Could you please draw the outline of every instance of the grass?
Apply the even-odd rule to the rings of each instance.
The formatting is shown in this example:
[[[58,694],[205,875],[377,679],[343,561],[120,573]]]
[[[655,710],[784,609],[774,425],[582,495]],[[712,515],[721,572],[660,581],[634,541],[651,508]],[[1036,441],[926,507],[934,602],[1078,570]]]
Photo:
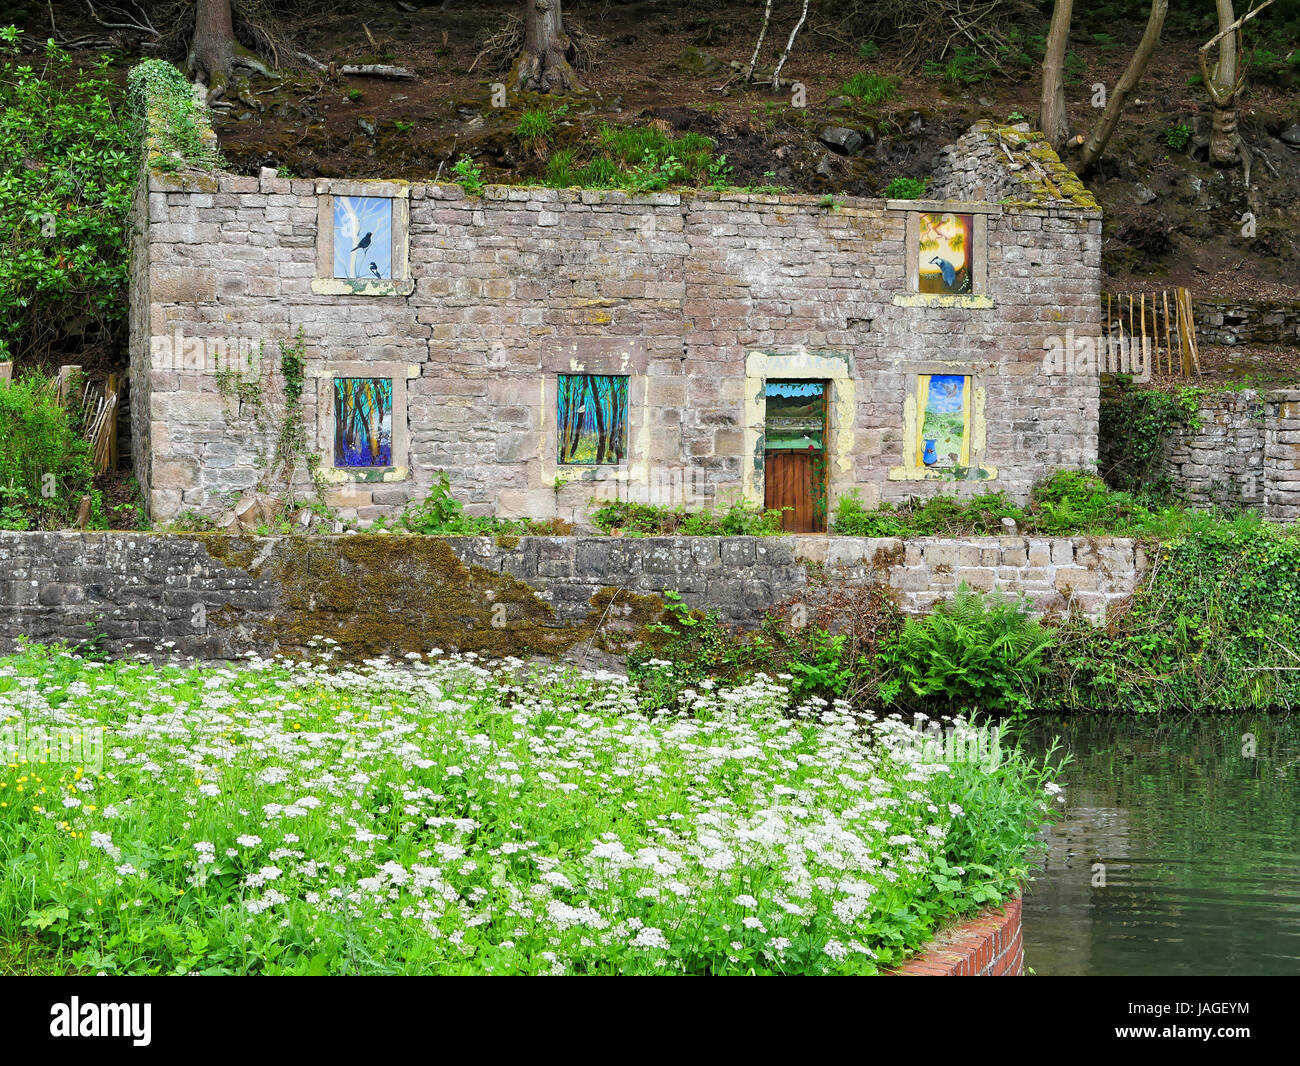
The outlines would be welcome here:
[[[840,95],[853,98],[868,106],[874,106],[900,95],[895,78],[860,71],[842,83],[838,91]]]
[[[1024,858],[1054,788],[1049,774],[984,735],[959,759],[897,718],[875,718],[815,699],[796,705],[783,685],[763,675],[729,689],[704,682],[663,713],[648,711],[628,679],[508,661],[498,668],[437,652],[353,668],[257,659],[220,669],[82,660],[59,649],[28,646],[0,662],[0,721],[10,733],[9,758],[0,768],[0,936],[13,968],[72,967],[113,974],[674,973],[875,973],[922,945],[941,921],[1005,899],[1027,873]]]
[[[689,132],[675,138],[654,127],[614,126],[602,123],[593,142],[556,151],[547,162],[544,184],[554,187],[621,189],[638,192],[656,191],[671,186],[694,187],[725,186],[729,169],[723,156],[714,156],[714,141],[704,136]]]

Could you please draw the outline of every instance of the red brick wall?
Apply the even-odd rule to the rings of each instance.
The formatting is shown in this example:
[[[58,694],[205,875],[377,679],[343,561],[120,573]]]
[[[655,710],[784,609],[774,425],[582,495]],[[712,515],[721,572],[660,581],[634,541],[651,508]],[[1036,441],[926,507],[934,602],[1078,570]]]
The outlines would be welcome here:
[[[1024,965],[1021,920],[1022,900],[1018,894],[1000,909],[992,908],[940,935],[926,951],[903,964],[891,975],[914,976],[1023,976]]]

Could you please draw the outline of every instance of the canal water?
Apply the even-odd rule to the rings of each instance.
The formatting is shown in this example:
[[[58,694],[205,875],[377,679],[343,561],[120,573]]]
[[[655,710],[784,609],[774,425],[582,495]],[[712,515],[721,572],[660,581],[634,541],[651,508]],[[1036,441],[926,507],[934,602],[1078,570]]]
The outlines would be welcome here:
[[[1023,736],[1026,746],[1041,753],[1058,736],[1074,759],[1061,776],[1066,798],[1058,824],[1044,836],[1040,869],[1025,894],[1023,921],[1026,965],[1040,975],[1300,975],[1300,715],[1203,716],[1157,723],[1134,718],[1086,718],[1036,721]]]

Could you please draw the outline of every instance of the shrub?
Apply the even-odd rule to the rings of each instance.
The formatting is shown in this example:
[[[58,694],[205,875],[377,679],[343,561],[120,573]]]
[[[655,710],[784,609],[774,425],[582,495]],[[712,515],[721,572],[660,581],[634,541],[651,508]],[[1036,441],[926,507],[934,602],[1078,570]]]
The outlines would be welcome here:
[[[1167,146],[1176,151],[1183,151],[1189,144],[1192,132],[1190,127],[1184,123],[1178,123],[1169,127],[1164,131],[1163,138]]]
[[[462,155],[451,168],[457,180],[468,194],[474,196],[481,196],[486,188],[486,184],[483,178],[481,167],[467,155]]]
[[[81,437],[68,411],[57,401],[52,380],[29,374],[0,388],[0,529],[42,529],[66,527],[72,523],[83,495],[92,494],[93,469],[87,444]]]
[[[889,700],[916,698],[941,702],[945,707],[1002,713],[1024,713],[1030,709],[1033,687],[1046,670],[1043,659],[1056,640],[1053,632],[1033,618],[1028,601],[972,591],[963,581],[952,600],[939,604],[929,616],[909,619],[896,639],[881,654],[896,683],[881,692]]]
[[[409,532],[427,535],[477,535],[497,533],[528,533],[531,523],[526,519],[506,519],[495,516],[470,516],[464,514],[463,504],[451,494],[449,476],[444,472],[439,472],[424,500],[417,504],[408,504],[395,520],[396,525]],[[375,526],[376,530],[386,528],[387,523],[381,519]]]
[[[724,157],[714,156],[715,144],[709,137],[689,132],[673,138],[657,127],[613,126],[606,124],[598,128],[594,141],[556,151],[548,162],[544,180],[547,185],[557,187],[624,189],[636,192],[656,191],[672,185],[695,187],[722,187],[730,170]]]
[[[79,336],[75,343],[83,353],[99,336],[111,338],[126,318],[128,266],[126,222],[136,175],[134,125],[124,117],[119,87],[105,77],[107,57],[90,67],[75,66],[67,53],[50,44],[38,70],[12,59],[0,64],[0,352],[7,346],[15,357],[42,359],[74,329]],[[0,30],[0,53],[16,54],[16,30]]]
[[[675,508],[620,500],[604,501],[590,516],[593,525],[607,533],[618,533],[625,536],[683,535],[700,536],[743,535],[777,535],[782,532],[779,510],[766,510],[742,500],[735,501],[722,511],[687,511],[681,507]]]
[[[918,179],[900,176],[892,179],[885,187],[882,194],[886,199],[920,199],[927,189],[930,178]]]

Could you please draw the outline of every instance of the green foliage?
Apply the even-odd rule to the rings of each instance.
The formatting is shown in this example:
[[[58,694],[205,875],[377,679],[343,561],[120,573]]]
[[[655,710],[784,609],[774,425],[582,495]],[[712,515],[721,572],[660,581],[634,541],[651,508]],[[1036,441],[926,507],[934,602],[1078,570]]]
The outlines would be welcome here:
[[[1026,853],[1047,813],[1049,771],[1007,752],[917,773],[925,739],[896,719],[875,721],[812,701],[797,705],[786,688],[766,680],[729,688],[700,687],[662,716],[620,677],[431,653],[396,664],[376,659],[335,672],[328,662],[275,661],[217,669],[132,661],[95,665],[63,649],[28,645],[0,661],[0,699],[24,699],[23,747],[1,763],[0,943],[34,941],[36,960],[66,953],[72,969],[113,974],[684,973],[693,974],[876,973],[917,950],[944,921],[1012,895],[1026,872]],[[784,807],[777,848],[754,848],[754,833]],[[46,737],[72,735],[87,746],[39,753]],[[173,757],[177,751],[224,753],[218,767]],[[892,876],[865,880],[844,872],[881,869]],[[165,717],[166,730],[140,726]]]
[[[901,702],[938,701],[946,707],[1003,713],[1025,713],[1032,708],[1032,696],[1038,680],[1045,672],[1044,655],[1055,642],[1054,632],[1032,617],[1030,605],[1024,599],[1012,599],[996,594],[985,595],[968,588],[963,581],[952,599],[941,603],[926,617],[908,619],[896,640],[881,653],[882,662],[904,683],[898,697]]]
[[[522,144],[531,145],[549,142],[554,133],[555,124],[550,114],[541,108],[523,111],[515,128],[515,137]]]
[[[1187,124],[1181,122],[1167,127],[1163,134],[1164,143],[1170,148],[1176,151],[1182,151],[1186,149],[1190,141],[1192,130]]]
[[[154,164],[163,166],[185,164],[202,169],[209,169],[222,165],[222,159],[195,95],[195,89],[173,64],[157,59],[150,59],[137,64],[128,74],[128,93],[132,114],[153,139],[153,149],[162,156],[153,158]]]
[[[923,72],[926,76],[938,78],[953,86],[968,86],[987,81],[991,75],[990,64],[977,50],[968,46],[959,46],[950,53],[946,61],[926,60],[923,66]]]
[[[1020,533],[1059,536],[1089,535],[1164,538],[1180,535],[1197,522],[1213,524],[1224,520],[1165,503],[1146,493],[1140,496],[1111,489],[1096,475],[1078,471],[1058,471],[1034,487],[1028,508],[1013,503],[1002,491],[977,493],[964,500],[946,495],[865,509],[859,494],[853,491],[838,498],[832,532],[845,535],[879,537],[932,536],[992,536],[1004,534],[1003,518],[1014,520]]]
[[[908,200],[919,199],[923,196],[931,179],[927,177],[920,179],[899,176],[892,179],[885,187],[882,192],[883,197],[889,199],[904,199]]]
[[[1300,705],[1300,611],[1300,538],[1294,528],[1271,525],[1245,516],[1233,523],[1204,523],[1152,550],[1149,574],[1126,611],[1117,613],[1103,631],[1081,622],[1062,628],[1063,645],[1054,658],[1054,680],[1045,703],[1065,709],[1127,713],[1288,708]]]
[[[65,528],[73,523],[82,496],[92,492],[93,470],[88,446],[67,410],[58,402],[52,380],[29,374],[0,388],[0,528],[17,530]]]
[[[473,516],[464,514],[464,505],[452,495],[449,477],[445,472],[439,471],[424,500],[417,504],[408,504],[394,522],[395,526],[412,533],[427,535],[462,535],[523,534],[533,531],[535,523],[528,519],[507,519],[494,516]],[[389,523],[381,519],[372,528],[377,530],[387,528]]]
[[[481,197],[486,187],[481,167],[469,155],[461,155],[451,168],[457,180],[468,195]]]
[[[352,102],[358,102],[363,98],[363,94],[361,90],[356,88],[349,88],[346,92],[347,99]]]
[[[876,57],[880,54],[880,49],[877,43],[872,40],[866,40],[861,43],[857,51],[857,57],[865,59],[871,59]]]
[[[838,91],[840,95],[852,97],[868,106],[875,106],[899,95],[897,81],[894,77],[878,75],[868,72],[858,72],[842,83]]]
[[[546,185],[556,187],[623,189],[634,192],[658,191],[671,186],[698,187],[724,187],[730,168],[723,157],[715,157],[713,140],[689,131],[676,139],[653,127],[617,126],[603,124],[598,128],[594,142],[564,149],[553,154],[548,162],[544,180]]]
[[[782,532],[779,510],[767,510],[743,500],[734,501],[725,510],[688,511],[680,506],[675,508],[620,500],[603,501],[589,516],[593,524],[606,533],[617,533],[628,537],[671,535],[702,536],[747,535],[778,535]]]
[[[1172,433],[1181,427],[1195,430],[1199,426],[1198,407],[1205,390],[1187,387],[1171,391],[1134,387],[1122,378],[1114,393],[1103,397],[1099,414],[1099,436],[1108,443],[1111,466],[1104,472],[1108,483],[1117,489],[1142,494],[1150,500],[1169,500],[1173,494],[1172,485],[1162,467]]]
[[[11,36],[0,39],[0,55],[11,54],[0,66],[0,354],[44,358],[67,325],[90,322],[109,332],[126,318],[129,238],[125,229],[136,175],[133,125],[123,116],[120,89],[106,77],[107,58],[91,66],[74,65],[68,54],[49,44],[37,69],[18,60]]]

